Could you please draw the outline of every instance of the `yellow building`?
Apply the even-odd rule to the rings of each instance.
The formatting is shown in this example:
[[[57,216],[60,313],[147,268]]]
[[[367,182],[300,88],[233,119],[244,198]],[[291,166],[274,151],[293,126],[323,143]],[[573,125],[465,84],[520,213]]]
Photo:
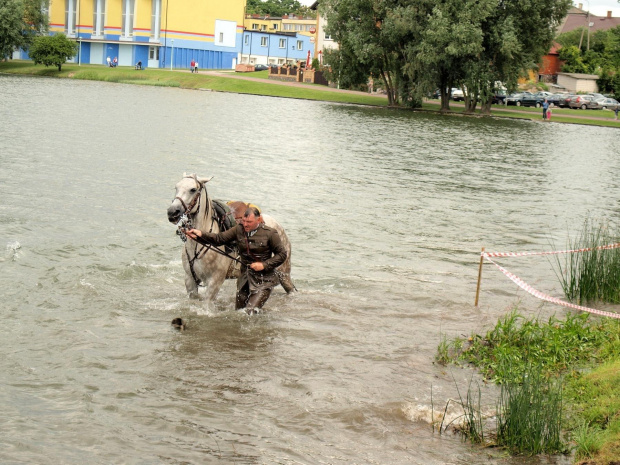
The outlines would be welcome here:
[[[120,65],[134,66],[139,60],[144,67],[159,67],[188,68],[191,60],[196,60],[201,68],[231,69],[235,67],[240,51],[246,0],[185,0],[181,2],[172,2],[168,0],[51,0],[49,10],[50,33],[63,33],[79,42],[80,52],[76,60],[85,63],[106,64],[108,56],[113,63],[115,57]]]

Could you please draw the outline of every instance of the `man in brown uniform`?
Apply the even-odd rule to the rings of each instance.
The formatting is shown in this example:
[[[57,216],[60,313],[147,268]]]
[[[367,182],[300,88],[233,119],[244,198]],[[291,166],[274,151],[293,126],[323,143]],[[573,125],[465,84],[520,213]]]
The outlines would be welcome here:
[[[236,308],[240,309],[245,307],[248,314],[256,313],[265,303],[269,297],[274,286],[280,283],[276,273],[276,268],[286,260],[287,253],[281,242],[279,235],[277,231],[265,225],[257,208],[251,207],[245,211],[242,223],[233,228],[218,234],[192,229],[185,232],[187,236],[193,239],[199,237],[216,246],[235,243],[239,251],[241,263],[241,274],[237,282]]]

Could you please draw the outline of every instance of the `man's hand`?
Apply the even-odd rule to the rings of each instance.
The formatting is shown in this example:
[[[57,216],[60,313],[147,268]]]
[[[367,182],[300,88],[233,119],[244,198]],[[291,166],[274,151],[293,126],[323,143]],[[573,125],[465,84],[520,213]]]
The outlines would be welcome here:
[[[264,266],[262,262],[255,262],[251,264],[250,267],[253,271],[262,271],[264,270]]]
[[[202,232],[200,230],[194,229],[191,229],[187,230],[183,230],[183,231],[186,235],[192,239],[195,239],[202,236]]]

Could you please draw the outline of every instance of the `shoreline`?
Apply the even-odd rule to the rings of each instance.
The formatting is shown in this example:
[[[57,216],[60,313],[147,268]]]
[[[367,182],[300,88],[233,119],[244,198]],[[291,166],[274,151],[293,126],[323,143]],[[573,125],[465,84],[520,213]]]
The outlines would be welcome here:
[[[221,92],[288,98],[370,106],[389,109],[427,112],[445,116],[464,116],[482,118],[486,117],[525,120],[543,122],[539,109],[519,107],[513,110],[504,106],[493,106],[490,115],[484,115],[479,112],[465,114],[463,104],[452,102],[450,111],[439,111],[439,101],[425,100],[421,108],[393,107],[388,106],[387,98],[383,95],[326,87],[321,85],[269,80],[267,71],[240,74],[233,71],[205,70],[193,74],[186,70],[148,69],[139,71],[131,67],[108,68],[101,65],[88,65],[64,64],[61,72],[53,67],[47,68],[41,65],[35,65],[30,61],[12,61],[0,62],[0,74],[38,76],[110,82],[138,85],[146,85]],[[620,128],[620,121],[615,121],[613,112],[605,110],[576,110],[555,108],[551,122],[605,127]]]

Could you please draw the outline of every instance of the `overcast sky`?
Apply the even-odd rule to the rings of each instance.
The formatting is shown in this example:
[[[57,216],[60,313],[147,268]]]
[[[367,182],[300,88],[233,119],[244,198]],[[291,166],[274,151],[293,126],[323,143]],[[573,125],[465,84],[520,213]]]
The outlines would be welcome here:
[[[612,15],[615,17],[620,17],[620,3],[616,0],[578,0],[573,2],[577,7],[578,3],[583,3],[583,8],[598,16],[606,16],[607,11],[612,11]],[[315,2],[312,0],[300,0],[300,4],[301,3],[308,6]]]

